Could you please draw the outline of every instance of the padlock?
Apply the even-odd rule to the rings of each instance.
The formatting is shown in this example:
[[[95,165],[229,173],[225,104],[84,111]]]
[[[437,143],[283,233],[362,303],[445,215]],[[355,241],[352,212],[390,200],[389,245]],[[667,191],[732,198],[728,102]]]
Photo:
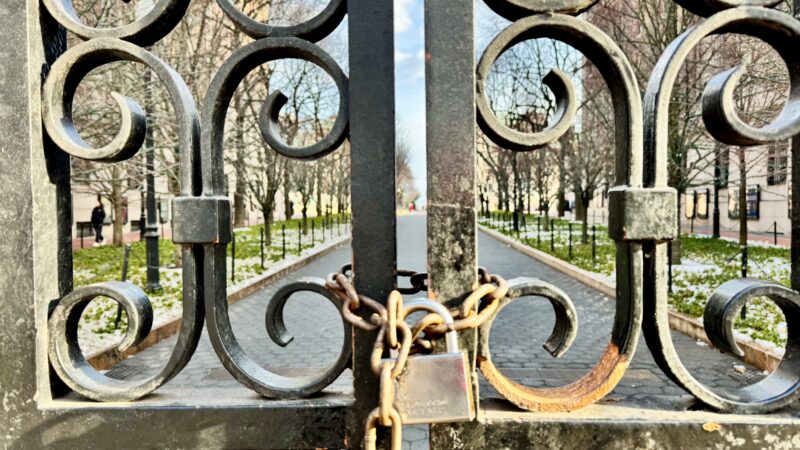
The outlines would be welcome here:
[[[457,332],[453,330],[445,335],[447,353],[441,354],[412,356],[408,358],[405,369],[395,381],[396,389],[395,406],[399,413],[403,424],[442,423],[472,421],[475,417],[470,367],[466,353],[458,350]],[[440,315],[448,325],[453,323],[453,318],[447,308],[440,304],[426,299],[418,299],[404,304],[406,316],[416,311],[425,310]]]

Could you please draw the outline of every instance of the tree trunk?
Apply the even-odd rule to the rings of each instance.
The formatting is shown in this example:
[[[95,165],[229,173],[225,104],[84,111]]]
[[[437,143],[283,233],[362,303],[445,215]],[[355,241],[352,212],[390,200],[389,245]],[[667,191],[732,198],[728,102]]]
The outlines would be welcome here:
[[[549,205],[545,205],[543,208],[543,212],[544,218],[543,223],[544,231],[550,231],[551,227],[550,226]]]
[[[558,217],[564,217],[565,213],[564,203],[566,199],[565,196],[565,191],[561,184],[559,186],[557,196],[557,211]]]
[[[120,174],[118,166],[112,169],[112,183],[111,197],[110,201],[112,205],[114,212],[112,243],[114,246],[118,246],[122,245],[124,240],[123,237],[124,215],[122,188],[122,182],[120,179]]]
[[[272,234],[273,216],[272,212],[268,212],[270,213],[265,214],[265,247],[269,248],[272,244]]]
[[[576,196],[578,196],[576,203],[575,216],[577,220],[581,221],[581,228],[582,232],[581,237],[581,242],[585,244],[588,242],[588,236],[587,219],[586,221],[587,214],[587,210],[586,206],[583,201],[583,192],[576,192]]]
[[[287,166],[284,174],[283,189],[283,196],[284,214],[285,220],[291,219],[293,215],[293,208],[290,208],[291,199],[290,198],[290,189],[291,183],[290,166]]]
[[[247,213],[245,205],[246,198],[245,161],[244,130],[244,117],[245,109],[242,95],[236,95],[235,100],[236,119],[235,123],[237,140],[236,145],[236,158],[233,164],[236,179],[234,197],[234,227],[239,228],[244,227]]]

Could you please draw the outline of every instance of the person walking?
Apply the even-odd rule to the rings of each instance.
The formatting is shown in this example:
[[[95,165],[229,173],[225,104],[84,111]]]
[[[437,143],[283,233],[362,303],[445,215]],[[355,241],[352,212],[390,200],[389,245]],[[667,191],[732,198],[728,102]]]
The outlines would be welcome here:
[[[93,209],[91,215],[91,223],[95,233],[95,242],[92,246],[98,246],[103,245],[104,239],[102,235],[102,231],[106,215],[103,204],[100,198],[98,196],[98,203]]]

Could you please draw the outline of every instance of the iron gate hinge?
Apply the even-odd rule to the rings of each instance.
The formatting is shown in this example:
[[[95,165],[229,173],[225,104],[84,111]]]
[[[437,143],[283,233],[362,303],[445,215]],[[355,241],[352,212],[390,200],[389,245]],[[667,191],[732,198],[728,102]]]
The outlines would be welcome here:
[[[224,197],[179,197],[172,200],[173,216],[173,232],[172,239],[175,244],[226,244],[232,242],[231,201]]]
[[[664,241],[673,240],[677,234],[677,191],[672,188],[633,188],[626,186],[616,186],[609,191],[609,237],[617,241]]]

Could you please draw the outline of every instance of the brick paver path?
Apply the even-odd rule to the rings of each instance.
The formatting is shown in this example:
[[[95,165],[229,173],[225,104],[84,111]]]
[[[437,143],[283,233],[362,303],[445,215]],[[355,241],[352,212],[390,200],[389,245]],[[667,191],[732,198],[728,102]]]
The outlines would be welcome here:
[[[567,384],[583,375],[596,362],[609,339],[614,308],[614,300],[482,234],[479,243],[479,258],[482,266],[509,279],[521,276],[537,277],[557,285],[571,297],[578,311],[580,332],[571,349],[560,359],[552,358],[541,346],[553,328],[553,314],[548,302],[533,298],[519,301],[505,308],[494,325],[490,342],[494,361],[509,376],[530,386],[550,386]],[[264,317],[267,303],[276,289],[286,283],[308,276],[325,276],[350,259],[350,249],[343,247],[230,307],[230,315],[236,335],[244,349],[260,363],[273,371],[288,375],[322,367],[334,360],[342,341],[343,331],[338,314],[331,305],[314,296],[293,298],[286,306],[286,325],[296,340],[285,349],[271,342],[264,328]],[[668,380],[658,369],[642,338],[634,361],[618,388],[609,396],[610,401],[671,408],[688,406],[692,399]],[[742,375],[732,368],[737,361],[677,333],[673,334],[678,351],[687,367],[702,381],[717,388],[732,388],[759,378],[760,373],[748,367]],[[169,385],[244,389],[226,371],[218,361],[208,340],[204,335],[192,361]],[[422,214],[398,218],[398,267],[425,270],[426,221]],[[176,338],[171,338],[119,364],[111,371],[119,376],[141,376],[155,371],[168,357]],[[415,450],[427,448],[427,432],[425,427],[407,427],[404,433],[405,447]],[[349,389],[352,377],[348,370],[331,388],[338,391]],[[497,397],[486,383],[482,383],[482,397]]]

